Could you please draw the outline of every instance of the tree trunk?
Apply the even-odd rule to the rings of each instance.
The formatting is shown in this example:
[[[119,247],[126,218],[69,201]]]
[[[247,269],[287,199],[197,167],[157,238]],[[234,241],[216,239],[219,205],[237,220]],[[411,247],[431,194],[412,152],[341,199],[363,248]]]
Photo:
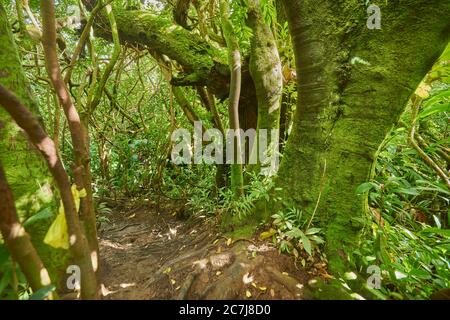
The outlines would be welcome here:
[[[16,210],[20,222],[47,208],[54,211],[54,205],[53,182],[44,162],[35,148],[28,140],[25,133],[11,118],[9,114],[0,107],[0,121],[4,126],[0,131],[0,160],[3,165],[8,183],[16,203]],[[25,75],[18,49],[14,39],[4,6],[0,2],[0,84],[15,93],[22,103],[28,105],[33,114],[40,118],[39,108],[34,97],[28,80]],[[51,222],[49,218],[37,224],[28,225],[26,229],[38,254],[46,264],[51,277],[54,283],[58,283],[60,275],[64,272],[67,255],[58,261],[50,260],[56,251],[41,242]]]
[[[83,299],[96,299],[98,296],[95,274],[93,269],[94,259],[94,255],[89,249],[88,243],[81,226],[76,208],[75,201],[72,194],[69,177],[59,157],[53,141],[47,135],[35,116],[25,107],[21,103],[12,93],[0,85],[0,104],[11,116],[14,120],[27,134],[29,139],[40,152],[46,161],[47,166],[53,177],[59,189],[64,210],[69,236],[69,245],[70,251],[73,256],[74,262],[78,264],[81,270],[81,295]]]
[[[12,121],[10,116],[0,107],[0,122],[3,122],[5,126],[2,130],[0,141],[0,158],[5,169],[8,181],[18,205],[17,208],[18,213],[21,218],[26,218],[37,212],[54,200],[50,188],[50,180],[45,167],[45,164],[29,142],[21,129]],[[8,89],[15,92],[18,97],[23,104],[29,105],[30,111],[36,115],[39,115],[38,105],[34,99],[24,72],[10,26],[7,19],[6,12],[2,4],[0,4],[0,84],[4,86]]]
[[[50,278],[48,272],[30,240],[29,236],[20,222],[16,209],[12,192],[8,184],[2,164],[0,163],[0,228],[1,234],[13,259],[17,261],[20,267],[31,287],[35,292],[51,284]],[[48,298],[52,299],[54,295],[50,294]]]
[[[243,185],[244,185],[243,177],[242,158],[242,150],[240,134],[239,115],[239,103],[241,88],[241,54],[240,54],[238,42],[231,23],[229,20],[229,10],[227,0],[221,0],[220,5],[220,10],[224,37],[226,41],[229,53],[229,62],[231,75],[229,99],[229,117],[230,129],[236,134],[231,139],[234,139],[234,144],[227,136],[227,145],[232,143],[234,147],[232,158],[233,162],[230,169],[231,173],[231,187],[236,196],[242,196],[244,193]]]
[[[329,1],[283,0],[293,41],[297,67],[299,100],[291,135],[288,141],[276,185],[282,189],[277,196],[283,196],[285,207],[295,207],[302,210],[306,219],[312,219],[312,225],[324,228],[327,241],[326,250],[329,261],[329,268],[333,274],[348,271],[354,261],[347,253],[356,248],[361,230],[368,222],[365,214],[367,196],[357,196],[355,190],[360,184],[370,179],[374,162],[380,145],[397,121],[411,95],[441,53],[448,41],[450,22],[450,1],[430,0],[387,1],[380,4],[382,14],[381,29],[370,29],[366,26],[368,15],[363,2],[358,0],[340,1]]]
[[[249,69],[255,86],[258,105],[257,130],[257,137],[261,138],[260,130],[267,130],[267,146],[271,146],[266,150],[268,157],[272,156],[276,156],[276,147],[278,143],[278,133],[273,142],[271,139],[271,130],[279,130],[280,116],[280,108],[283,86],[283,80],[281,64],[276,42],[273,34],[270,28],[265,22],[260,6],[259,0],[250,0],[248,4],[248,15],[247,24],[253,31],[253,36],[251,42],[250,64]],[[266,167],[267,163],[261,163],[262,159],[260,152],[264,151],[265,147],[257,142],[252,151],[257,164],[255,168],[259,168],[261,164]]]
[[[63,107],[68,123],[73,145],[74,159],[75,165],[73,169],[74,177],[76,183],[79,190],[85,188],[87,195],[81,199],[82,215],[87,238],[93,259],[93,266],[95,271],[98,271],[99,257],[99,251],[96,226],[95,210],[93,202],[92,181],[90,170],[90,162],[88,142],[88,134],[87,127],[84,126],[74,105],[61,73],[56,48],[56,30],[54,1],[41,0],[41,12],[43,28],[43,35],[42,39],[45,55],[45,61],[47,72],[58,97],[60,105]]]

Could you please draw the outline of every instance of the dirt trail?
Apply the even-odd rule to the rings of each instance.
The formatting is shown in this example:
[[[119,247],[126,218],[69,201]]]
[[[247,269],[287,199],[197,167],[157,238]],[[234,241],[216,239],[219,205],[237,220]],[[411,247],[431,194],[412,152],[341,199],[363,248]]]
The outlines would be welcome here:
[[[176,217],[174,208],[167,207],[156,210],[145,205],[137,206],[122,205],[113,209],[106,217],[110,220],[100,228],[100,254],[102,261],[102,273],[104,299],[283,299],[305,299],[304,286],[310,277],[306,270],[296,268],[291,258],[285,255],[280,255],[271,242],[254,240],[239,240],[232,242],[220,233],[213,219],[199,218],[184,221]]]

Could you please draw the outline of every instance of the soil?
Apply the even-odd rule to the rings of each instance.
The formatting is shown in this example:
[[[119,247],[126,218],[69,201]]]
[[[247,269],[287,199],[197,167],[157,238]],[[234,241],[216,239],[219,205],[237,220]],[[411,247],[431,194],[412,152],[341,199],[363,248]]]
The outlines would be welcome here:
[[[280,253],[270,240],[263,241],[256,238],[234,240],[223,235],[213,218],[200,217],[185,219],[179,216],[179,208],[169,205],[157,208],[147,205],[133,205],[125,203],[113,208],[111,212],[104,214],[104,221],[99,229],[102,285],[103,299],[111,300],[124,299],[260,299],[308,299],[307,283],[318,271],[313,269],[308,270],[297,266],[292,257]]]

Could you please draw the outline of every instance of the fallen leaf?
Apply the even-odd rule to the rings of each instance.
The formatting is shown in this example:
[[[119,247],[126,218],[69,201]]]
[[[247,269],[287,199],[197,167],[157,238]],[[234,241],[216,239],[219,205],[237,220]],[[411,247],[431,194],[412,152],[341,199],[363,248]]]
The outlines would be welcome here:
[[[176,280],[172,279],[170,281],[172,285],[175,285],[176,284]]]
[[[246,297],[248,298],[252,297],[252,295],[250,291],[248,290],[246,290]]]
[[[163,271],[163,274],[169,274],[170,273],[172,269],[169,267]]]
[[[259,287],[259,290],[263,291],[264,293],[267,289],[267,287],[261,286],[263,287]]]
[[[276,229],[275,231],[272,227],[269,231],[262,232],[259,237],[260,237],[261,240],[263,240],[267,239],[271,237],[275,234],[276,234]]]
[[[226,244],[228,245],[226,246],[230,246],[232,243],[232,239],[230,238],[228,239]]]
[[[274,297],[275,296],[275,292],[273,288],[272,289],[271,287],[270,292],[271,297]]]
[[[253,282],[254,278],[253,276],[252,276],[248,273],[246,273],[243,277],[243,282],[244,284],[248,284],[252,282]]]
[[[221,271],[217,271],[216,274],[218,276],[219,276],[223,273]]]

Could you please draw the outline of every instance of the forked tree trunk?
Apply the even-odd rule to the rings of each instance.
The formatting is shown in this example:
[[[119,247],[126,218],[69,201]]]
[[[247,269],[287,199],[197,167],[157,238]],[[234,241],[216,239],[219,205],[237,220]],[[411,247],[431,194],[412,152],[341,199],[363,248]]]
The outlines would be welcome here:
[[[69,247],[75,263],[79,265],[81,272],[80,276],[81,288],[81,295],[83,299],[96,299],[98,296],[95,274],[92,267],[93,263],[93,255],[89,249],[88,243],[81,226],[71,189],[71,185],[68,174],[65,170],[54,143],[47,135],[36,117],[24,106],[20,102],[17,97],[0,84],[0,104],[11,116],[14,120],[27,134],[29,139],[47,162],[47,166],[55,181],[60,193],[67,225],[69,240]]]
[[[85,188],[87,196],[81,199],[81,208],[82,216],[91,254],[94,271],[99,271],[99,251],[97,235],[95,210],[93,201],[92,180],[90,170],[90,156],[88,142],[88,128],[83,124],[72,100],[65,82],[63,79],[60,68],[56,48],[56,35],[55,12],[54,1],[46,0],[40,1],[43,30],[42,45],[43,43],[46,69],[57,96],[66,116],[73,144],[74,160],[74,164],[73,173],[75,182],[79,190]]]
[[[370,179],[374,162],[380,145],[397,121],[411,95],[443,50],[448,41],[450,22],[450,0],[413,0],[380,2],[381,16],[381,29],[371,29],[367,27],[368,14],[363,2],[358,0],[338,1],[283,0],[293,42],[298,74],[299,102],[277,181],[277,187],[283,188],[278,195],[285,199],[284,207],[295,207],[303,210],[307,222],[314,213],[312,225],[324,228],[327,242],[326,249],[331,272],[336,274],[350,269],[353,261],[348,253],[359,246],[358,241],[362,228],[367,225],[366,209],[368,197],[356,195],[355,190],[360,184]]]

